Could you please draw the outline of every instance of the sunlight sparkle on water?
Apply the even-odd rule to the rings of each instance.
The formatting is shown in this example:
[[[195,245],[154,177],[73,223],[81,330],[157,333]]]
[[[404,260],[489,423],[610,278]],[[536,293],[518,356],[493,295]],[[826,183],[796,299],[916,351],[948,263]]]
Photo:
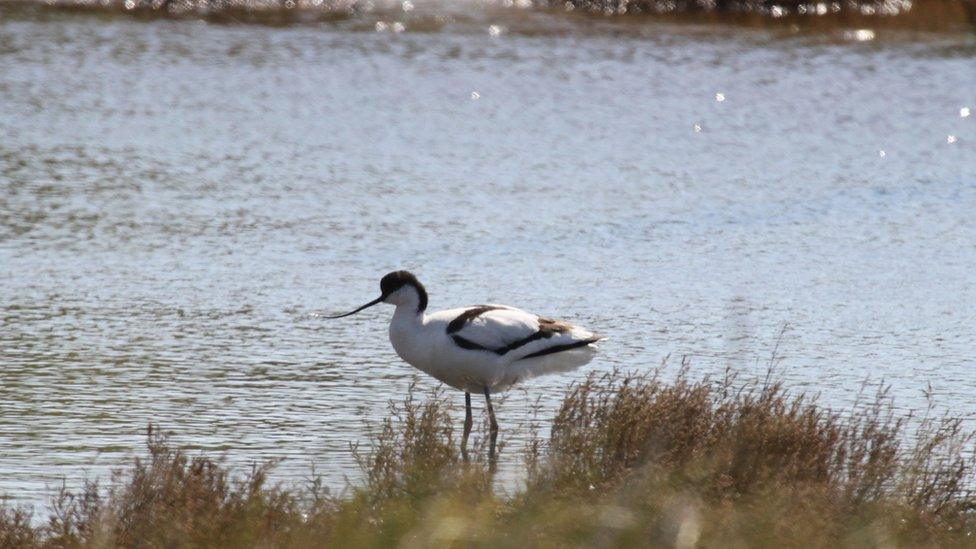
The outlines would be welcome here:
[[[77,17],[8,22],[0,33],[16,46],[0,72],[5,133],[0,172],[27,185],[0,197],[3,271],[0,341],[9,393],[4,395],[0,491],[18,503],[46,505],[64,475],[71,487],[144,453],[139,433],[150,418],[161,418],[183,443],[209,451],[227,451],[227,463],[245,472],[252,461],[284,458],[271,479],[300,487],[314,463],[330,485],[362,479],[348,444],[370,439],[363,420],[383,421],[387,403],[421,374],[398,360],[384,333],[391,308],[347,321],[324,321],[370,298],[382,266],[420,268],[431,281],[432,309],[496,299],[585,322],[615,337],[590,369],[529,382],[543,396],[539,418],[555,415],[566,384],[612,366],[655,364],[668,353],[694,355],[694,376],[721,375],[730,364],[752,370],[766,360],[783,322],[801,322],[804,328],[785,339],[784,379],[823,391],[825,401],[842,406],[857,398],[862,380],[891,376],[900,407],[925,409],[917,387],[929,377],[947,407],[969,408],[966,311],[975,302],[972,200],[976,189],[959,183],[971,170],[976,113],[967,37],[944,33],[915,45],[910,36],[859,42],[833,31],[822,40],[803,33],[795,44],[743,32],[657,26],[632,32],[641,23],[535,13],[496,15],[493,2],[438,2],[365,0],[379,7],[327,30],[315,25],[234,27]],[[534,397],[512,394],[502,425],[528,425],[535,419]],[[261,45],[260,56],[228,57],[228,42]],[[512,432],[512,462],[534,435]],[[104,45],[106,34],[125,36],[125,52]],[[464,405],[455,395],[449,405],[459,431]],[[302,6],[351,4],[322,0],[283,0]],[[38,115],[34,88],[45,90],[45,114]],[[703,279],[676,272],[690,269],[718,273]],[[797,10],[784,3],[784,32]],[[396,196],[375,181],[390,175]],[[481,84],[499,92],[482,103]],[[276,77],[296,78],[284,94]],[[508,192],[494,193],[489,181],[498,180]],[[743,154],[743,143],[769,154]],[[880,140],[896,148],[891,163]],[[64,74],[84,58],[66,86]],[[870,107],[880,89],[884,108]]]
[[[408,12],[413,10],[415,6],[414,5],[410,0],[404,0],[401,5],[402,9],[404,12]]]
[[[504,33],[505,29],[504,27],[497,25],[490,25],[488,29],[489,35],[493,37],[497,37]]]
[[[949,135],[948,134],[946,140],[948,144],[952,144],[956,143],[958,139],[955,135]]]
[[[859,29],[852,32],[845,33],[845,36],[850,39],[860,42],[870,41],[875,38],[875,32],[870,29]]]

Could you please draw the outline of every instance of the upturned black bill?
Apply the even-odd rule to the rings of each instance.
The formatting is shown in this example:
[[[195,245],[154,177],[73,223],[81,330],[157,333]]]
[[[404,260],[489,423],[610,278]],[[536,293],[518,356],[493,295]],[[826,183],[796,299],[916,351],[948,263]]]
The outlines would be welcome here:
[[[334,316],[326,316],[323,318],[331,319],[335,319],[344,317],[352,315],[365,309],[381,302],[384,298],[384,296],[380,296],[380,297],[352,311],[351,312]]]

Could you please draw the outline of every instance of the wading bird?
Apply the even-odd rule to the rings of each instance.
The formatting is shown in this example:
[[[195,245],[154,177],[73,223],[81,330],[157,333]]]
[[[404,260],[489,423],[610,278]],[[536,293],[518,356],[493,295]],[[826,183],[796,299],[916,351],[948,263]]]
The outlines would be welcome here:
[[[498,427],[491,402],[491,394],[507,389],[519,381],[543,374],[568,371],[588,363],[594,356],[597,342],[605,338],[580,327],[504,305],[487,304],[427,313],[428,296],[424,286],[408,271],[395,271],[384,276],[380,281],[381,294],[378,298],[348,313],[326,317],[332,319],[346,317],[382,302],[396,306],[389,329],[389,337],[395,351],[404,361],[450,386],[465,392],[466,413],[461,446],[463,457],[468,460],[467,442],[472,426],[471,392],[484,393],[490,421],[490,463],[494,463]]]

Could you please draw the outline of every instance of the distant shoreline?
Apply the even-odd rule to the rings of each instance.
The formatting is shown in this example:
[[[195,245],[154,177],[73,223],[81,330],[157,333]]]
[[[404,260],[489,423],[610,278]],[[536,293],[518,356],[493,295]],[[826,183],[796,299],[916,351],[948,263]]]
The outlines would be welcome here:
[[[0,10],[14,10],[22,16],[31,13],[84,13],[117,14],[140,18],[202,19],[216,23],[240,23],[278,26],[331,23],[344,25],[353,30],[368,30],[398,23],[398,31],[437,32],[447,27],[469,27],[478,32],[483,31],[481,23],[498,22],[513,34],[559,34],[574,30],[613,27],[608,31],[625,33],[645,23],[719,24],[752,28],[784,29],[807,32],[831,32],[840,29],[868,28],[926,32],[976,32],[976,0],[848,0],[844,2],[731,0],[585,1],[526,0],[522,2],[491,0],[480,2],[378,1],[273,0],[0,0]]]

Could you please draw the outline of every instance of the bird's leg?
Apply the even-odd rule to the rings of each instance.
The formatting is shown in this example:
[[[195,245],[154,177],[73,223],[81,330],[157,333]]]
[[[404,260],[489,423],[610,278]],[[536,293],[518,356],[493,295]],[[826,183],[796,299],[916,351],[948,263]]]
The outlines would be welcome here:
[[[489,465],[491,470],[494,470],[496,463],[496,457],[495,453],[496,447],[496,442],[498,431],[498,427],[490,397],[490,391],[486,386],[484,392],[490,423],[490,432]]]
[[[471,395],[469,392],[465,392],[465,412],[466,410],[461,446],[462,457],[465,462],[469,461],[469,457],[467,449],[467,443],[472,426],[472,418]]]

